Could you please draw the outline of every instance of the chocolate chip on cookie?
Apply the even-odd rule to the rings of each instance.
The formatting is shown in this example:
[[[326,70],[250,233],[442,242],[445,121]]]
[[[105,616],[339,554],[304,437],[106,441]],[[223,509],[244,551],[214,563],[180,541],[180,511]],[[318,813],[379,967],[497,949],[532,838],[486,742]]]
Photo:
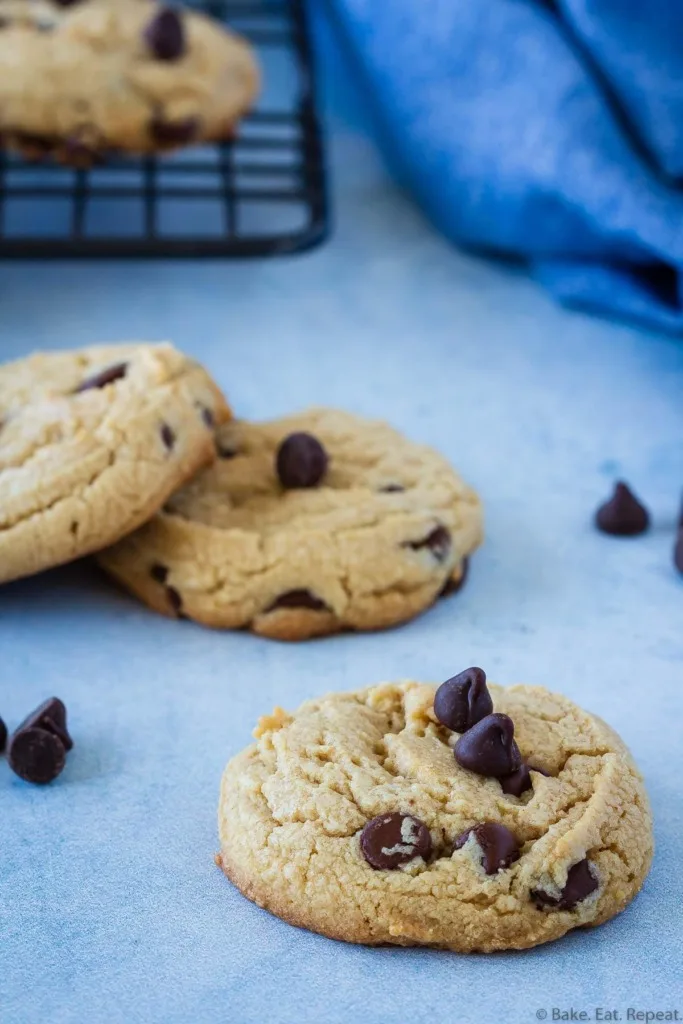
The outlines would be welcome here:
[[[67,751],[73,747],[73,742],[67,729],[65,705],[57,698],[51,698],[43,703],[24,720],[11,737],[8,752],[9,765],[17,775],[26,781],[37,784],[46,784],[54,780],[64,768]]]
[[[394,869],[416,857],[428,858],[431,852],[432,844],[430,832],[424,823],[411,815],[395,812],[390,814],[380,815],[369,821],[362,830],[360,841],[361,849],[365,858],[372,867],[379,870]]]
[[[76,393],[80,393],[92,389],[101,389],[125,377],[127,372],[128,364],[123,362],[111,366],[84,380],[76,389]]]
[[[463,733],[493,711],[493,702],[486,686],[486,674],[481,668],[473,667],[467,669],[443,683],[437,690],[434,702],[434,712],[439,722],[450,730]]]
[[[189,143],[198,137],[200,125],[199,119],[192,117],[178,121],[167,121],[161,115],[156,115],[150,122],[149,127],[150,137],[161,147],[177,146]]]
[[[306,589],[300,589],[287,592],[279,596],[265,611],[270,612],[282,608],[303,608],[318,611],[328,611],[330,610],[327,604]]]
[[[169,451],[173,449],[176,437],[174,432],[168,424],[164,423],[161,427],[160,432],[162,441],[164,445]]]
[[[160,563],[154,563],[150,568],[150,576],[157,582],[161,584],[165,584],[169,574],[169,571],[167,567]]]
[[[389,484],[379,488],[380,493],[399,493],[405,491],[405,487],[399,484]]]
[[[225,460],[229,460],[235,458],[238,453],[234,448],[226,444],[217,441],[216,446],[216,453],[219,458]]]
[[[584,859],[569,868],[566,883],[559,896],[554,896],[542,890],[532,890],[531,897],[539,909],[545,908],[563,910],[571,910],[598,888],[599,882],[588,859]]]
[[[541,768],[523,763],[520,767],[510,774],[499,779],[503,793],[519,797],[532,787],[532,783],[530,771],[535,771],[544,776],[549,777],[549,773]]]
[[[424,538],[420,540],[407,542],[404,546],[416,550],[429,549],[432,553],[438,562],[444,561],[450,552],[452,541],[450,531],[440,524],[434,529]]]
[[[494,713],[482,719],[466,732],[461,735],[454,747],[454,755],[457,762],[463,767],[485,777],[506,777],[520,767],[522,760],[519,749],[514,739],[514,726],[512,721],[506,714]]]
[[[180,58],[185,51],[186,46],[184,25],[180,13],[172,8],[164,7],[154,16],[145,29],[144,38],[150,50],[157,59],[164,61],[174,61]]]
[[[602,532],[616,536],[635,536],[643,533],[648,529],[650,521],[649,513],[625,483],[619,480],[616,484],[612,497],[599,508],[595,517],[596,526]]]
[[[328,465],[328,457],[324,447],[317,438],[307,432],[295,432],[286,437],[279,446],[276,457],[277,474],[283,487],[290,489],[299,488],[309,488],[317,486],[325,475]]]
[[[460,591],[467,580],[469,573],[469,569],[470,559],[466,557],[462,560],[461,567],[461,574],[457,579],[449,575],[438,597],[447,597]]]
[[[504,825],[493,822],[482,822],[464,831],[455,841],[454,849],[461,849],[472,836],[481,850],[481,860],[486,874],[490,875],[508,867],[515,861],[519,859],[519,842],[513,833]]]
[[[166,593],[172,609],[178,618],[183,617],[182,614],[183,603],[182,598],[178,590],[171,586],[166,586]]]
[[[6,746],[7,736],[8,734],[6,725],[2,718],[0,718],[0,753],[4,752]]]

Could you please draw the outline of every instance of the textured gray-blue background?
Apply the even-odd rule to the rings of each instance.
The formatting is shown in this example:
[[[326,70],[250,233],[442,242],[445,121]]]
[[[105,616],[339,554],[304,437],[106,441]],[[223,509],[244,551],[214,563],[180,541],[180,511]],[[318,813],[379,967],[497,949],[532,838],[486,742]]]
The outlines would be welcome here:
[[[519,271],[454,252],[387,179],[365,122],[331,55],[327,73],[338,228],[331,244],[303,258],[236,264],[0,265],[0,343],[3,357],[103,340],[169,337],[208,364],[242,415],[272,416],[316,401],[388,418],[412,437],[438,446],[480,491],[487,506],[487,536],[465,591],[399,631],[288,646],[160,619],[105,583],[90,566],[75,566],[0,590],[0,713],[13,725],[43,697],[55,693],[68,703],[76,745],[61,780],[47,789],[29,788],[0,763],[0,1020],[9,1024],[91,1024],[250,1024],[263,1021],[389,1024],[528,1022],[539,1009],[586,1010],[683,1009],[678,971],[682,954],[680,836],[683,827],[680,770],[683,586],[671,567],[672,532],[683,471],[683,349],[678,342],[560,310]],[[245,901],[214,867],[216,787],[225,761],[247,743],[257,716],[277,703],[292,708],[311,694],[399,677],[439,680],[474,662],[500,683],[533,682],[560,690],[607,719],[628,741],[646,777],[655,810],[657,851],[652,872],[638,900],[615,922],[527,953],[464,957],[442,952],[351,947],[293,929]],[[629,479],[654,511],[654,530],[642,539],[618,542],[592,532],[590,514],[618,474]]]

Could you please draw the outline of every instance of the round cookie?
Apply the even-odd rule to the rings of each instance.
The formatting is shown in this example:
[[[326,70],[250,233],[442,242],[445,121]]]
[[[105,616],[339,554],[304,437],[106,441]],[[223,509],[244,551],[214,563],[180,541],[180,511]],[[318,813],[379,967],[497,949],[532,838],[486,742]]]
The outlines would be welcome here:
[[[65,4],[46,1],[8,0],[0,5],[0,125],[4,142],[35,158],[51,154],[64,162],[86,165],[112,151],[151,152],[199,142],[225,139],[231,136],[237,121],[251,106],[259,88],[259,72],[250,46],[223,26],[199,13],[142,0],[82,0]]]
[[[205,371],[169,345],[131,344],[92,347],[80,351],[37,354],[0,367],[0,583],[76,559],[113,542],[148,519],[181,483],[214,456],[214,426],[230,416],[224,399]]]
[[[104,568],[153,608],[168,614],[181,614],[213,627],[248,628],[265,637],[298,640],[348,629],[374,629],[395,625],[425,610],[444,590],[457,588],[464,576],[467,556],[478,546],[483,531],[480,501],[437,452],[411,442],[386,425],[334,410],[314,409],[298,416],[260,424],[234,422],[217,431],[218,460],[177,493],[152,521],[99,557]],[[286,438],[303,433],[311,436],[300,455],[301,480]],[[308,482],[310,486],[283,486],[276,467],[290,484]]]
[[[254,734],[258,741],[229,762],[223,777],[219,809],[220,852],[216,861],[245,896],[288,922],[345,941],[370,944],[431,945],[463,952],[526,948],[558,938],[573,928],[601,924],[622,910],[640,889],[651,862],[653,843],[649,805],[643,782],[622,740],[603,722],[566,699],[534,686],[490,687],[495,718],[511,718],[527,781],[512,788],[500,777],[484,776],[459,765],[453,749],[461,738],[434,717],[435,686],[405,681],[308,701],[293,716],[279,709],[261,719]]]

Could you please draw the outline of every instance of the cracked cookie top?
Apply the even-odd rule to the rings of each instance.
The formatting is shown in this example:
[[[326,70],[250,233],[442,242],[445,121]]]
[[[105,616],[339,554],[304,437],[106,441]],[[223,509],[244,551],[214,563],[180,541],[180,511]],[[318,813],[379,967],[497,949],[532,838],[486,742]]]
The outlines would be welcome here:
[[[255,732],[257,743],[232,760],[224,773],[219,812],[222,868],[248,897],[288,921],[336,938],[365,943],[429,944],[464,951],[528,947],[557,938],[575,926],[600,924],[624,908],[641,887],[652,857],[651,817],[643,782],[622,740],[603,722],[563,697],[534,686],[488,687],[494,710],[461,734],[446,727],[434,712],[435,686],[404,681],[306,702],[293,716],[279,709],[261,720]],[[507,792],[501,776],[488,773],[502,746],[509,753],[511,740],[518,746],[520,764],[528,767],[528,783]],[[462,764],[454,748],[479,725],[486,725],[484,740],[472,741],[488,766],[486,775]],[[513,737],[495,733],[488,719],[506,718],[513,724]]]
[[[111,543],[153,514],[175,488],[213,456],[213,428],[230,414],[222,396],[205,371],[170,345],[130,344],[91,347],[75,352],[40,353],[0,367],[0,582],[16,578],[71,560]]]
[[[168,594],[169,585],[178,596],[182,614],[214,626],[251,629],[263,635],[284,639],[299,639],[345,629],[374,629],[401,622],[428,607],[444,589],[461,582],[467,557],[481,540],[482,518],[480,500],[435,450],[413,443],[387,425],[334,410],[314,409],[297,416],[264,423],[232,422],[216,432],[217,460],[170,499],[160,516],[101,557],[102,565],[154,607],[169,613],[178,612]]]
[[[31,156],[53,154],[65,162],[86,165],[113,151],[149,152],[207,140],[222,140],[230,136],[237,120],[251,105],[257,92],[259,75],[250,47],[220,24],[194,11],[158,4],[149,0],[73,0],[67,3],[44,0],[4,0],[0,5],[0,126],[4,141]]]

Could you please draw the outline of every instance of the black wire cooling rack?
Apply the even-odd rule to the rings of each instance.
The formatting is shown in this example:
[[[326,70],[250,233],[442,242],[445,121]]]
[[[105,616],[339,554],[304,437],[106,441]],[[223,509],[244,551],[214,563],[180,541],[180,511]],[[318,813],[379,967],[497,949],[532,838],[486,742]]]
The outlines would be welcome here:
[[[230,257],[263,256],[304,251],[325,240],[329,219],[322,134],[317,112],[310,37],[304,0],[196,0],[187,4],[227,23],[256,47],[264,75],[263,95],[254,111],[244,119],[233,142],[195,147],[163,156],[113,159],[91,170],[72,170],[46,162],[27,162],[12,153],[0,153],[0,258]]]

